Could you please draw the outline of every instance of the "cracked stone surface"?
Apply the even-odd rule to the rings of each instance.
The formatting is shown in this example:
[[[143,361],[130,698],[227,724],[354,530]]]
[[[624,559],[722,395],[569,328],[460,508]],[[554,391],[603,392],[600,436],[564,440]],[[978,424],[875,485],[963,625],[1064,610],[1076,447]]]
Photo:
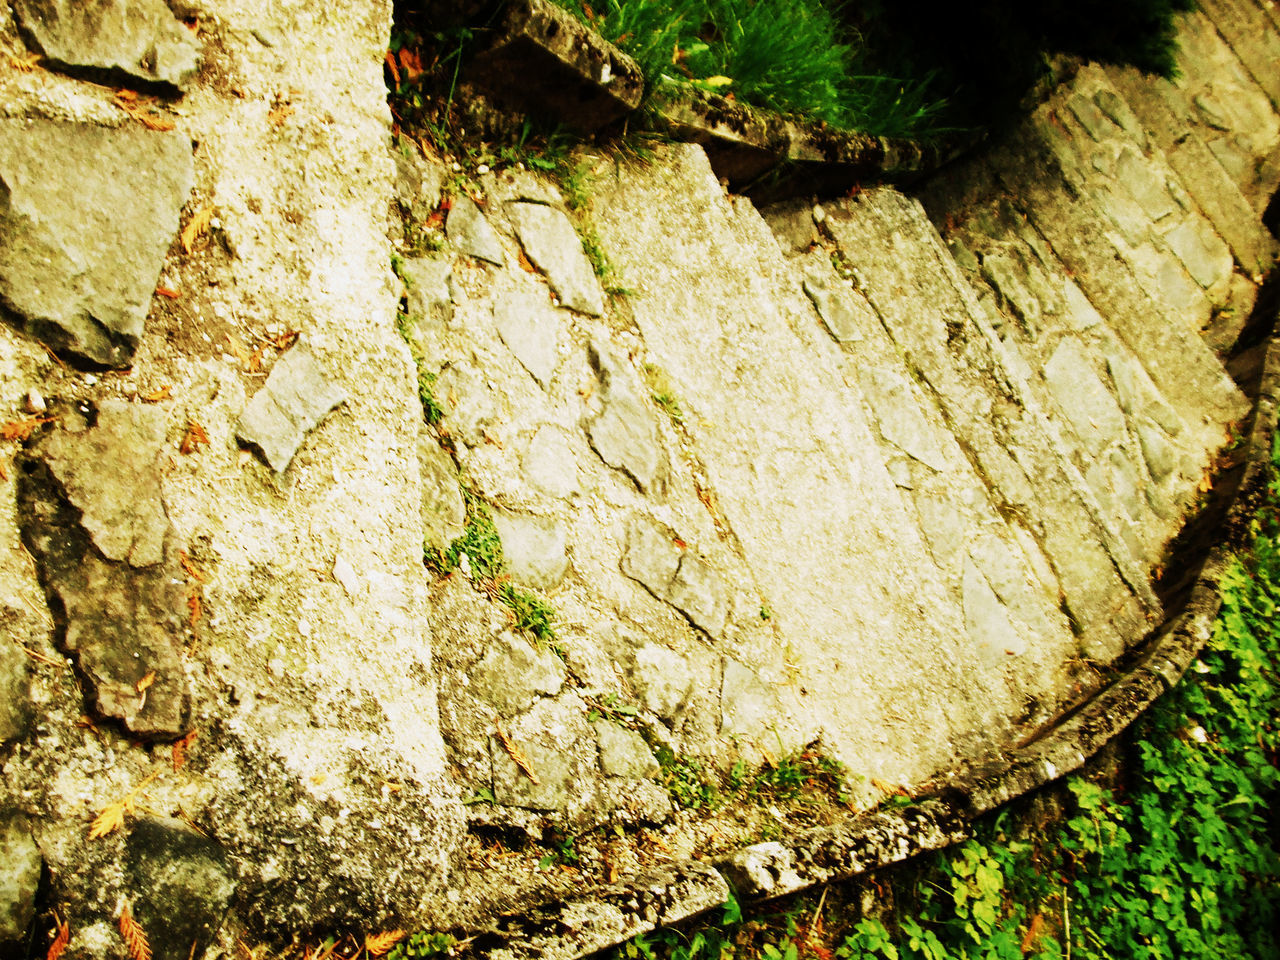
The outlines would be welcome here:
[[[861,339],[858,313],[866,314],[874,322],[874,317],[864,300],[857,296],[836,278],[829,268],[813,267],[806,271],[803,282],[805,292],[813,303],[829,332],[840,343],[856,341]]]
[[[603,291],[576,231],[564,212],[544,204],[517,202],[508,205],[508,211],[520,241],[531,261],[547,276],[548,282],[563,306],[593,316],[599,316],[604,310]]]
[[[459,485],[458,468],[448,454],[434,438],[423,432],[419,438],[418,446],[419,460],[422,476],[422,514],[424,547],[443,549],[465,532],[466,507]]]
[[[256,449],[277,474],[285,471],[307,435],[334,408],[346,400],[346,391],[328,376],[309,349],[299,342],[275,364],[264,386],[252,399],[242,415],[236,429],[236,438]]]
[[[620,562],[621,572],[641,583],[656,597],[669,603],[687,616],[691,622],[713,638],[718,637],[724,629],[726,614],[726,593],[724,583],[712,567],[700,557],[677,546],[675,533],[659,524],[645,520],[636,520],[628,527],[625,551]]]
[[[31,701],[31,679],[28,657],[16,643],[0,644],[0,749],[10,741],[26,736],[34,716],[34,710]],[[0,629],[6,624],[5,612],[0,608]]]
[[[29,451],[22,464],[18,496],[23,539],[34,556],[67,653],[72,656],[85,685],[90,713],[120,722],[136,735],[173,738],[185,733],[190,697],[183,662],[186,603],[176,537],[160,502],[161,445],[165,419],[162,407],[106,401],[98,408],[96,425],[81,424],[79,430],[55,429]]]
[[[164,256],[177,231],[179,213],[190,191],[193,175],[190,141],[177,133],[153,132],[136,125],[112,129],[88,124],[45,120],[0,119],[0,318],[63,355],[98,367],[127,368],[137,349]],[[137,170],[149,171],[144,181],[137,180]],[[59,176],[50,180],[49,171],[57,169]]]
[[[449,241],[459,252],[501,266],[505,263],[505,253],[498,235],[474,201],[464,194],[455,199],[447,217],[446,228]]]
[[[188,89],[198,69],[202,50],[194,32],[185,27],[162,0],[97,0],[91,4],[72,0],[13,0],[13,11],[21,31],[53,65],[104,82],[155,86],[170,92]]]
[[[0,946],[6,945],[15,946],[24,939],[34,918],[36,893],[43,863],[43,859],[33,837],[26,817],[14,811],[0,809],[0,862],[6,865],[0,873]]]
[[[666,463],[651,409],[642,399],[635,382],[635,376],[603,341],[593,341],[589,346],[589,359],[598,377],[601,408],[588,424],[588,434],[592,446],[606,464],[627,474],[643,493],[660,492],[665,473]]]
[[[493,646],[473,669],[471,675],[471,691],[503,714],[513,716],[529,708],[537,697],[553,696],[561,690],[566,680],[566,668],[559,658],[549,651],[535,649],[527,640],[510,632],[504,632],[494,639]]]
[[[493,514],[493,521],[502,541],[507,570],[517,583],[548,589],[556,587],[568,573],[570,564],[567,554],[567,530],[557,519],[518,514],[497,509]]]
[[[559,357],[560,323],[553,308],[543,298],[526,291],[508,293],[495,304],[494,310],[497,329],[503,341],[533,378],[544,388],[551,382]]]

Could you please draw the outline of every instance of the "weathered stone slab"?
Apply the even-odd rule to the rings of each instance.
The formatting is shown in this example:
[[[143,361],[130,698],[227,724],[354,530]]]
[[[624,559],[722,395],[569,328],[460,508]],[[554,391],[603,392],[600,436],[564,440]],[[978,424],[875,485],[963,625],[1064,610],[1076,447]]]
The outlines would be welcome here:
[[[451,283],[452,266],[447,259],[432,257],[421,257],[404,260],[400,268],[405,278],[407,289],[407,309],[409,317],[416,321],[431,323],[447,322],[451,318],[453,310]]]
[[[567,540],[564,524],[553,518],[532,516],[496,509],[493,514],[493,521],[503,544],[503,553],[507,570],[516,582],[544,589],[554,588],[563,580],[570,566],[566,552]]]
[[[603,314],[603,291],[573,226],[564,212],[544,204],[521,202],[508,205],[508,211],[521,243],[530,260],[544,273],[563,306],[593,316]]]
[[[499,266],[505,264],[505,253],[498,235],[473,200],[463,194],[453,199],[446,223],[446,233],[451,244],[462,254],[484,260]]]
[[[78,432],[55,430],[24,455],[18,497],[23,539],[34,558],[58,628],[59,643],[74,660],[93,714],[120,722],[135,735],[172,738],[184,734],[190,696],[183,666],[185,599],[175,536],[158,507],[162,434],[154,429],[163,417],[162,409],[109,401],[99,407],[96,426],[82,425]],[[144,517],[135,521],[127,505],[135,504]]]
[[[278,360],[265,384],[248,404],[236,428],[237,439],[257,449],[267,463],[278,473],[284,472],[306,436],[331,410],[346,399],[346,392],[328,377],[304,343],[298,343]]]
[[[177,230],[179,213],[189,193],[193,177],[190,142],[179,134],[154,132],[135,125],[113,129],[65,122],[0,120],[0,317],[64,356],[103,367],[128,367],[136,349],[165,254]]]
[[[523,291],[511,291],[497,301],[494,307],[495,324],[503,341],[533,378],[544,388],[549,385],[559,359],[559,343],[560,323],[553,308],[548,305],[545,298]]]
[[[494,42],[467,65],[465,79],[504,102],[537,113],[554,115],[560,123],[580,131],[593,131],[621,117],[638,106],[644,87],[644,76],[635,61],[563,9],[545,0],[518,0],[507,5]]]
[[[583,702],[576,697],[566,696],[555,700],[542,699],[530,710],[504,730],[511,745],[523,755],[529,770],[523,771],[497,736],[490,738],[490,752],[493,768],[493,791],[498,803],[535,810],[565,813],[570,819],[582,816],[594,798],[591,786],[599,769],[598,745],[594,729],[587,722]]]
[[[636,519],[628,527],[625,551],[620,562],[621,572],[641,583],[655,596],[677,608],[695,625],[714,638],[720,636],[724,629],[727,610],[726,594],[723,580],[707,562],[693,553],[676,546],[674,534],[667,528],[648,519]]]
[[[471,676],[471,691],[506,716],[513,716],[529,708],[536,698],[542,696],[553,696],[560,691],[566,680],[565,665],[551,652],[537,650],[525,639],[510,632],[504,632],[494,639],[492,647],[473,669]]]
[[[812,267],[804,272],[803,289],[812,302],[828,331],[837,342],[854,342],[861,339],[858,314],[872,315],[869,307],[864,300],[836,278],[831,270]]]
[[[201,51],[194,33],[183,26],[163,0],[98,0],[89,4],[78,0],[14,0],[12,5],[17,24],[27,40],[39,50],[52,65],[101,82],[154,86],[169,91],[186,90],[194,79],[199,66]]]
[[[693,684],[693,677],[688,662],[678,653],[654,643],[647,643],[635,649],[633,662],[628,673],[631,684],[647,708],[660,717],[669,720],[673,718],[682,710],[689,698]]]
[[[0,643],[0,747],[27,734],[33,715],[33,710],[30,698],[31,680],[28,658],[16,643]],[[6,612],[0,607],[0,633],[7,622]]]
[[[425,433],[420,434],[418,445],[419,459],[422,476],[422,517],[425,548],[444,549],[454,539],[462,535],[465,529],[466,508],[458,482],[458,470],[452,459],[434,438]]]
[[[153,960],[190,960],[201,957],[215,939],[229,909],[237,886],[232,865],[221,844],[177,819],[146,817],[134,826],[127,841],[127,868],[136,889],[148,891],[135,905],[135,917],[146,932]]]
[[[40,878],[43,859],[32,835],[26,818],[16,811],[0,811],[0,864],[4,864],[4,869],[0,871],[0,947],[8,946],[16,949],[23,940],[34,918],[36,893]]]
[[[627,474],[643,493],[660,492],[665,475],[666,461],[650,406],[643,401],[634,382],[634,376],[613,353],[606,343],[594,341],[588,347],[588,357],[599,378],[601,403],[600,411],[588,422],[587,433],[592,447],[606,464]]]
[[[601,769],[605,775],[636,779],[651,778],[659,773],[659,765],[652,752],[639,733],[607,721],[596,723]]]

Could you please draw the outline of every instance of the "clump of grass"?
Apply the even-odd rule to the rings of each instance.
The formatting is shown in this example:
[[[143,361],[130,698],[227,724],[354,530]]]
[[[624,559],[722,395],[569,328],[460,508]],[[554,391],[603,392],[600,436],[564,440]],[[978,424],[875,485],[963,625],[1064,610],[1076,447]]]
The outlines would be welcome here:
[[[902,79],[872,72],[862,61],[862,49],[822,0],[677,0],[659,3],[651,0],[606,0],[598,12],[579,0],[556,0],[637,59],[651,87],[662,77],[679,80],[756,105],[826,121],[835,126],[883,136],[920,136],[936,125],[945,101],[931,93],[931,79]]]

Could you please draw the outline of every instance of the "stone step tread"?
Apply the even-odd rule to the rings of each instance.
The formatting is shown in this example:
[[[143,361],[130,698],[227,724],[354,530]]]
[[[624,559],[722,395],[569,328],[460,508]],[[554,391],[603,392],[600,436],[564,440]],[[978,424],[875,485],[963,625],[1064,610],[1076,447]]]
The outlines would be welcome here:
[[[1280,109],[1280,35],[1280,30],[1263,11],[1251,5],[1227,0],[1202,0],[1201,7],[1252,75],[1256,83],[1265,90],[1276,108]]]

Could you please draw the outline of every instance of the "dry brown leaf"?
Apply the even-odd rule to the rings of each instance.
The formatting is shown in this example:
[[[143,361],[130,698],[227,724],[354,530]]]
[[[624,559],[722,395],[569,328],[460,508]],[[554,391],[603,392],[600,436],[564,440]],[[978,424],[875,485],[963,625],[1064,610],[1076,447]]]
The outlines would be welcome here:
[[[180,291],[174,289],[163,285],[158,285],[155,290],[155,294],[171,299],[177,299],[181,297]]]
[[[39,54],[32,54],[24,58],[20,58],[10,55],[8,60],[11,67],[21,72],[32,72],[37,66],[41,58]]]
[[[405,935],[405,931],[401,929],[394,929],[378,934],[366,937],[365,944],[365,949],[370,956],[382,956],[391,950]]]
[[[185,253],[189,254],[193,252],[197,240],[206,234],[210,226],[214,211],[213,205],[208,205],[192,216],[180,234],[180,242]]]
[[[179,558],[180,564],[189,577],[198,582],[203,583],[204,579],[202,575],[191,560],[188,554],[184,551],[179,551]]]
[[[137,92],[129,89],[121,89],[116,92],[115,96],[119,99],[131,103],[137,102],[138,97]]]
[[[210,441],[204,428],[196,420],[189,420],[186,432],[180,446],[180,454],[188,455],[198,450],[201,445],[208,445]]]
[[[58,960],[67,947],[70,937],[70,930],[68,921],[62,921],[58,927],[56,935],[46,954],[46,960]]]
[[[135,102],[123,96],[124,93],[132,93],[132,91],[123,91],[117,94],[112,102],[126,113],[149,129],[156,131],[170,131],[174,129],[175,125],[174,121],[170,118],[150,110],[143,109]],[[136,94],[132,95],[136,102]]]
[[[171,385],[166,385],[142,397],[144,402],[155,403],[172,399]]]
[[[384,56],[384,61],[391,72],[397,89],[400,87],[401,81],[395,55],[388,49]]]
[[[133,916],[126,902],[122,908],[119,920],[119,928],[132,960],[151,960],[151,951],[144,930]]]
[[[156,670],[150,670],[137,682],[136,687],[137,692],[141,694],[152,686],[156,677]]]
[[[33,417],[20,420],[7,422],[0,426],[0,440],[11,440],[26,441],[39,426],[54,421],[56,417]]]
[[[495,721],[495,728],[499,739],[504,749],[517,766],[535,785],[539,785],[540,781],[527,759],[515,744],[510,740],[500,724]]]
[[[181,738],[173,743],[171,751],[173,768],[174,772],[179,771],[186,761],[186,757],[187,751],[191,743],[197,736],[197,731],[193,729],[186,734]]]

